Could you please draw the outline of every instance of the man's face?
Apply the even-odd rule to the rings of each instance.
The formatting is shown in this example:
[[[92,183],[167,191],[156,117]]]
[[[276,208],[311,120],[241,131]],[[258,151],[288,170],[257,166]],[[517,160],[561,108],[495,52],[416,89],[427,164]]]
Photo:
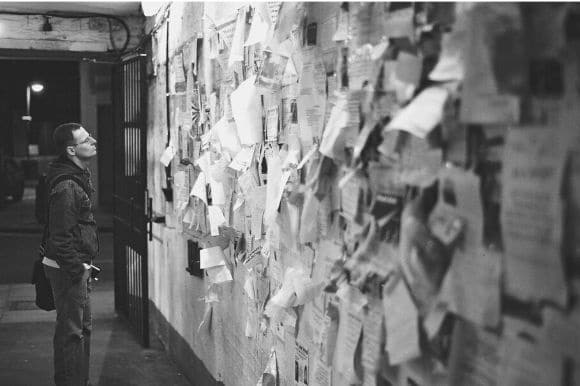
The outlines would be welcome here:
[[[97,141],[87,132],[85,128],[81,127],[80,129],[73,131],[73,144],[69,146],[70,151],[80,159],[83,160],[88,159],[96,155],[97,151],[96,147]]]

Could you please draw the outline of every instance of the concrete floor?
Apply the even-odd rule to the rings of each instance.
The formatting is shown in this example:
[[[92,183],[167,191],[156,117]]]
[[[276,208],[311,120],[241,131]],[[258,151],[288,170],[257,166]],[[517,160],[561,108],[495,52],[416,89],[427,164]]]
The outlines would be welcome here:
[[[52,351],[52,338],[56,313],[38,310],[34,304],[34,287],[29,283],[33,261],[36,257],[41,235],[33,217],[34,205],[29,196],[23,202],[10,204],[0,210],[0,385],[13,386],[47,386],[53,384]],[[93,385],[112,386],[130,386],[134,385],[153,386],[186,386],[190,384],[167,356],[158,340],[153,338],[149,349],[142,349],[123,319],[117,316],[114,310],[112,235],[110,231],[101,233],[101,256],[97,263],[103,270],[102,279],[95,284],[91,298],[93,313],[93,333],[92,337],[90,378]],[[106,214],[100,214],[109,224]]]

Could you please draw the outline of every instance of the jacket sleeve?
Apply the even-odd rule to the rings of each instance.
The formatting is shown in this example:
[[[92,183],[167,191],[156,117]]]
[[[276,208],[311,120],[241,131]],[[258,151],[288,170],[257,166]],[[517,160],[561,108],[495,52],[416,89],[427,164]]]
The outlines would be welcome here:
[[[74,232],[78,224],[79,208],[79,204],[76,198],[74,182],[70,181],[63,181],[56,186],[50,198],[49,215],[49,238],[51,239],[54,249],[56,261],[62,269],[70,275],[71,279],[75,282],[81,279],[85,269],[74,244],[75,237]]]

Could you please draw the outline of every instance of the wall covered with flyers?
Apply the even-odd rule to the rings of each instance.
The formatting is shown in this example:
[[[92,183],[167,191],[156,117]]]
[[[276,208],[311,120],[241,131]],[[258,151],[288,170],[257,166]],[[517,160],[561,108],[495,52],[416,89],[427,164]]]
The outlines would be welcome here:
[[[149,85],[148,142],[148,183],[154,199],[154,211],[166,216],[166,224],[155,224],[149,250],[149,285],[155,331],[189,376],[227,385],[571,385],[580,383],[580,165],[579,94],[580,10],[577,5],[500,3],[171,3],[147,20],[151,43],[147,66]]]

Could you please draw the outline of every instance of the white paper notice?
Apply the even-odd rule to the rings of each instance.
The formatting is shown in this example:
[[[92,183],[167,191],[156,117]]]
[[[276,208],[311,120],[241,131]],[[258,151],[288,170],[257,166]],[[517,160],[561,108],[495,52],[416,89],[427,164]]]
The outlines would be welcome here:
[[[174,175],[174,182],[175,210],[180,212],[186,208],[188,204],[189,200],[189,190],[188,192],[189,184],[189,174],[183,170],[179,170]]]
[[[243,172],[247,170],[251,164],[254,156],[254,146],[244,146],[236,155],[232,161],[232,162],[227,166],[239,172]]]
[[[160,158],[160,162],[167,168],[169,164],[172,160],[176,153],[175,147],[173,145],[169,145],[164,151],[161,157]]]
[[[278,135],[279,117],[278,106],[273,106],[267,109],[266,116],[266,141],[271,141],[273,142],[278,140]]]
[[[219,231],[219,226],[226,224],[226,221],[221,208],[217,206],[208,206],[208,215],[210,223],[211,233],[212,236],[219,236],[220,232]]]
[[[234,33],[230,50],[229,62],[228,63],[230,67],[237,61],[241,62],[244,58],[244,48],[243,48],[246,29],[247,8],[245,7],[239,9],[234,32]]]
[[[510,129],[507,134],[503,168],[501,221],[505,252],[505,279],[504,286],[508,293],[525,301],[546,299],[553,301],[564,307],[568,298],[561,253],[561,245],[563,230],[562,210],[563,204],[560,196],[562,179],[566,156],[565,143],[557,131],[551,128],[528,128]]]
[[[301,131],[299,136],[303,142],[310,144],[313,137],[320,138],[323,129],[324,123],[326,104],[326,74],[323,62],[319,53],[315,48],[303,51],[304,59],[300,81],[300,94],[297,100],[298,114],[298,119]]]
[[[380,358],[382,351],[381,343],[384,329],[383,328],[383,316],[384,310],[380,300],[373,297],[369,301],[363,321],[362,361],[363,366],[365,369],[365,379],[368,372],[371,376],[375,376],[380,364]]]
[[[248,170],[241,175],[238,179],[238,183],[244,196],[246,197],[246,200],[248,200],[254,189],[258,187],[258,181],[255,172],[252,170]]]
[[[232,120],[231,122],[225,117],[224,117],[218,121],[213,128],[213,130],[217,135],[223,149],[229,152],[233,158],[241,149],[241,145],[238,136],[235,124]]]
[[[205,269],[223,265],[225,265],[225,257],[223,251],[219,245],[212,247],[200,250],[200,268]]]
[[[383,302],[385,314],[385,323],[387,340],[386,345],[386,350],[389,355],[389,361],[391,365],[397,365],[420,356],[421,352],[419,344],[419,328],[418,311],[414,303],[402,277],[398,277],[392,276],[389,281],[385,284],[383,294]]]
[[[337,98],[337,103],[332,109],[331,113],[324,132],[320,146],[320,152],[326,156],[338,160],[344,160],[345,135],[344,132],[348,124],[349,116],[347,108],[347,101],[346,96],[342,95]]]
[[[386,131],[397,130],[402,130],[423,139],[440,123],[443,116],[443,108],[448,96],[448,91],[442,87],[429,87],[423,91],[395,116],[393,120],[386,126]]]
[[[348,35],[349,23],[349,12],[341,7],[338,12],[339,12],[338,16],[336,32],[334,34],[332,40],[335,41],[343,41],[348,39],[349,33]]]
[[[208,277],[210,283],[215,284],[224,283],[222,282],[232,281],[233,279],[229,270],[226,265],[217,266],[206,269],[206,273]]]
[[[214,179],[210,175],[208,179],[211,189],[212,205],[226,205],[226,196],[224,187],[224,183],[219,182]]]
[[[253,15],[252,22],[248,36],[244,45],[245,47],[264,42],[267,39],[269,30],[269,25],[260,12],[256,11]]]
[[[237,127],[239,139],[243,145],[251,145],[262,142],[263,138],[261,104],[259,93],[257,87],[255,86],[256,76],[252,76],[239,85],[237,89],[233,91],[230,95],[233,116]]]
[[[264,212],[264,223],[269,227],[275,220],[277,211],[279,204],[279,200],[278,198],[282,183],[286,184],[282,179],[281,160],[278,153],[274,152],[271,156],[267,156],[267,161],[268,169],[266,191],[267,191],[265,205],[262,201],[262,205],[265,207]],[[276,145],[275,149],[277,149]]]
[[[210,152],[205,152],[204,154],[195,161],[195,165],[197,165],[206,176],[207,177],[210,172]]]
[[[251,213],[251,231],[253,238],[258,239],[258,240],[262,238],[262,227],[264,211],[264,204],[266,201],[266,186],[259,186],[254,189],[250,192],[249,196],[246,197],[248,206],[246,208],[246,213]]]
[[[335,364],[337,371],[344,375],[350,381],[355,381],[357,377],[354,366],[355,353],[358,345],[363,323],[363,307],[366,302],[366,297],[355,288],[349,285],[345,285],[340,287],[337,295],[340,299],[340,308],[339,325],[336,342],[335,357]]]
[[[207,196],[207,191],[206,187],[207,183],[205,174],[204,172],[200,172],[191,190],[190,195],[190,196],[194,196],[199,198],[200,199],[207,205],[208,205]]]

